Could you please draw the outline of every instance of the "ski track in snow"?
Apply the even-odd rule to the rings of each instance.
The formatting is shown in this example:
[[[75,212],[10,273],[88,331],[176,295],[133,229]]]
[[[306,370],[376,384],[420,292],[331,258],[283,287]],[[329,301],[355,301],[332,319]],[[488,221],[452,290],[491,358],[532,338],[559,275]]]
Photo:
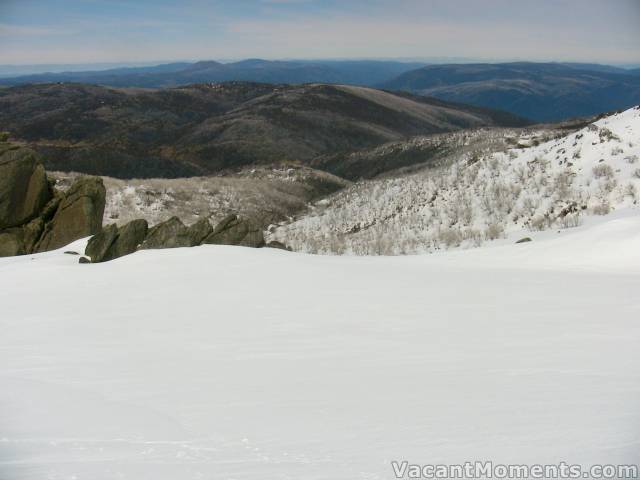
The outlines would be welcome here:
[[[640,217],[637,209],[626,209],[560,233],[551,230],[530,243],[409,257],[332,257],[215,246],[137,253],[106,264],[82,265],[62,251],[83,248],[84,240],[56,252],[0,260],[0,479],[39,479],[393,479],[392,459],[421,463],[454,463],[487,459],[499,463],[633,463],[640,459],[640,321]]]

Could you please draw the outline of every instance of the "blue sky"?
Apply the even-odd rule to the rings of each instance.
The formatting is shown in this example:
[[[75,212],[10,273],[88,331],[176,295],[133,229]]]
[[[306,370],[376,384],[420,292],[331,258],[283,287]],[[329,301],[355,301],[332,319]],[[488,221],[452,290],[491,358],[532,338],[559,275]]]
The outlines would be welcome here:
[[[0,0],[0,64],[131,62],[148,62],[174,60],[262,58],[459,58],[485,60],[562,60],[615,63],[640,63],[640,0],[249,0]]]

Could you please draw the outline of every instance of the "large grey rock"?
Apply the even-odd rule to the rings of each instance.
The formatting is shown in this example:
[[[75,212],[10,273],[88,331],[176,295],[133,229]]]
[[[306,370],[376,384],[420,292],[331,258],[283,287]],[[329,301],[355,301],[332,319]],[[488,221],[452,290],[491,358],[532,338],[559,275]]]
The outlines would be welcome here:
[[[106,226],[99,232],[90,239],[85,250],[85,255],[91,258],[93,263],[97,263],[102,262],[115,240],[118,234],[118,227],[114,224]]]
[[[0,232],[0,257],[23,255],[32,253],[44,227],[44,221],[39,217],[22,226],[11,228]]]
[[[2,150],[0,157],[0,231],[25,224],[37,216],[50,199],[52,195],[44,168],[38,159],[35,153],[28,149],[20,148],[8,148]]]
[[[109,261],[135,252],[144,241],[147,234],[148,226],[146,220],[142,219],[134,220],[123,226],[118,228],[115,224],[106,226],[97,234],[90,239],[85,250],[85,256],[90,257],[93,264],[97,263]]]
[[[193,246],[201,245],[207,236],[208,236],[213,232],[213,228],[211,224],[207,218],[202,218],[197,222],[193,224],[189,227],[187,233]]]
[[[61,202],[64,197],[64,195],[54,190],[54,196],[45,206],[40,214],[40,218],[46,223],[52,220]]]
[[[146,240],[142,245],[140,249],[159,249],[185,247],[191,246],[187,236],[187,228],[180,219],[175,216],[166,221],[156,225],[149,230]]]
[[[251,221],[234,215],[229,215],[216,226],[213,231],[203,242],[207,244],[230,245],[243,246],[257,248],[263,247],[265,243],[263,231],[255,224]]]
[[[276,240],[274,240],[269,242],[265,245],[267,248],[282,249],[280,250],[292,251],[292,249],[281,242]]]
[[[148,229],[147,221],[143,219],[138,219],[132,221],[118,229],[116,238],[101,261],[107,261],[111,260],[134,253],[144,241],[146,237]],[[92,256],[92,261],[94,261]]]
[[[207,219],[202,219],[190,227],[186,227],[180,219],[176,217],[172,218],[153,227],[149,231],[145,242],[142,244],[141,249],[159,249],[189,247],[200,245],[205,237],[213,230]]]
[[[45,222],[41,217],[37,217],[27,224],[22,227],[23,238],[25,253],[29,254],[33,253],[39,239],[40,238],[45,226]]]
[[[24,255],[26,252],[21,228],[13,228],[0,232],[0,257],[7,257],[11,256]]]
[[[74,183],[61,200],[53,218],[46,226],[36,250],[40,252],[56,249],[66,245],[78,239],[93,235],[100,231],[104,212],[106,191],[101,178],[97,177],[82,177]]]

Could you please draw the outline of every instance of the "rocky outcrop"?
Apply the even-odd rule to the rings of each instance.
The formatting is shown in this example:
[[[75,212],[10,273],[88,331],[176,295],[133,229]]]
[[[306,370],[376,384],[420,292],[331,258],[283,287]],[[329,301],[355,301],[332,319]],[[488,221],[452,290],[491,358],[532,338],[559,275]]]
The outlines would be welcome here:
[[[64,246],[75,240],[97,234],[101,229],[105,205],[106,190],[100,177],[81,177],[71,187],[62,199],[51,221],[47,223],[43,234],[35,250],[41,252],[56,249]]]
[[[119,228],[115,225],[109,225],[104,228],[97,234],[90,239],[85,250],[85,255],[90,258],[92,263],[99,263],[115,259],[135,252],[141,245],[144,241],[147,235],[148,227],[146,220],[139,219],[130,222]]]
[[[172,248],[189,247],[194,246],[188,236],[188,229],[178,217],[173,217],[168,220],[157,225],[151,228],[146,239],[140,249],[161,249]]]
[[[53,196],[48,182],[44,168],[37,158],[36,154],[28,149],[3,147],[0,157],[0,231],[23,225],[38,216],[42,209]]]
[[[149,229],[146,220],[135,220],[121,227],[110,225],[102,228],[106,194],[102,179],[98,177],[80,177],[64,194],[53,188],[36,154],[30,150],[0,142],[0,256],[11,256],[42,252],[59,248],[84,237],[92,236],[80,261],[96,263],[112,260],[132,253],[140,249],[159,249],[197,246],[202,244],[233,245],[258,248],[266,245],[261,227],[250,220],[233,215],[227,216],[214,229],[206,217],[188,227],[178,218],[174,217]],[[283,245],[273,243],[272,248],[287,248]]]
[[[85,250],[85,255],[90,258],[91,258],[94,263],[98,263],[103,261],[116,238],[118,234],[118,227],[114,224],[106,226],[99,232],[90,239]]]
[[[22,230],[19,228],[15,228],[0,232],[0,257],[6,257],[10,256],[23,255],[25,254],[24,243],[22,235]]]
[[[259,248],[265,245],[264,235],[262,229],[260,228],[250,220],[242,218],[236,215],[229,215],[218,224],[210,235],[205,238],[204,243],[208,244],[225,245],[232,245]]]
[[[53,188],[37,155],[29,149],[19,148],[10,144],[0,143],[0,256],[10,256],[27,254],[55,249],[100,231],[105,204],[105,189],[100,178],[94,177],[82,177],[65,193],[58,192]]]
[[[170,219],[151,228],[145,242],[142,244],[141,249],[160,249],[190,247],[201,245],[203,241],[213,230],[209,221],[205,218],[200,220],[191,226],[187,228],[180,219],[175,216]]]
[[[202,219],[190,227],[186,227],[181,220],[176,217],[172,218],[149,229],[146,221],[141,219],[133,221],[119,228],[115,225],[109,225],[105,227],[89,241],[84,255],[90,258],[92,263],[104,262],[133,253],[138,250],[149,249],[160,249],[199,246],[205,237],[212,232],[213,228],[207,219]]]
[[[92,263],[98,263],[112,260],[139,250],[176,248],[197,246],[205,243],[254,247],[265,247],[263,232],[249,220],[243,219],[235,215],[231,215],[218,224],[214,230],[208,219],[204,218],[188,227],[176,216],[147,230],[147,223],[143,220],[135,220],[124,226],[119,228],[114,225],[110,225],[105,227],[89,241],[81,263],[86,263],[86,258],[90,258]],[[287,249],[284,245],[272,242],[271,247]]]
[[[146,238],[148,230],[148,224],[146,220],[142,219],[138,219],[132,221],[118,229],[117,236],[110,248],[102,261],[107,261],[134,253],[139,248]]]
[[[291,247],[286,246],[284,243],[275,240],[268,242],[264,247],[278,249],[289,251],[292,251]]]
[[[192,225],[188,228],[188,235],[194,245],[201,245],[208,236],[213,232],[213,228],[211,224],[207,218],[202,218],[197,222]]]
[[[25,225],[4,230],[0,234],[0,257],[23,255],[32,252],[44,228],[44,221],[39,217],[34,219]]]

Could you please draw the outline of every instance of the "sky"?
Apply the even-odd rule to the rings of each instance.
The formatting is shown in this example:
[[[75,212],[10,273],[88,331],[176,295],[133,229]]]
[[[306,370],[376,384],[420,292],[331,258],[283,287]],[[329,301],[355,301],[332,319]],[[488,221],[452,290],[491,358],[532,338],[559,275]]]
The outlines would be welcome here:
[[[614,64],[640,64],[640,0],[222,0],[0,0],[0,64],[135,62],[154,62],[180,60],[225,60],[249,58],[281,59],[360,58],[511,60],[596,62]]]

